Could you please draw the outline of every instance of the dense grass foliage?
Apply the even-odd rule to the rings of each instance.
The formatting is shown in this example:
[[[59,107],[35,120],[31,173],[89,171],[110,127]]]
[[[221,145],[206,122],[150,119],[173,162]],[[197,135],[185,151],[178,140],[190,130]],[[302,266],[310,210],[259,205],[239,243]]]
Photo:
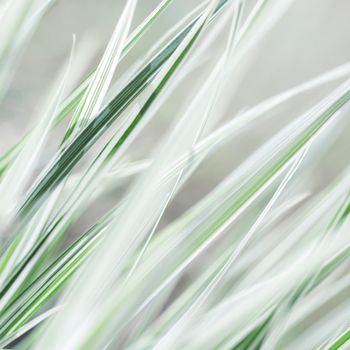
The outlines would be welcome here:
[[[0,289],[0,347],[15,349],[236,349],[345,349],[349,344],[349,276],[350,238],[349,234],[350,168],[344,167],[336,179],[312,193],[305,188],[341,131],[345,128],[350,96],[350,64],[344,64],[235,113],[231,112],[233,98],[252,59],[258,55],[261,41],[288,12],[294,0],[218,0],[198,1],[197,6],[159,39],[150,50],[125,69],[124,62],[157,24],[157,20],[179,0],[164,0],[140,23],[135,24],[134,15],[140,5],[136,0],[125,0],[113,32],[97,66],[71,91],[67,87],[79,62],[79,50],[74,38],[69,58],[60,70],[42,110],[31,129],[0,157],[0,208],[1,230]],[[0,70],[0,97],[6,96],[17,58],[54,0],[13,0],[1,7]],[[272,131],[267,139],[238,164],[228,156],[220,158],[231,171],[179,214],[169,214],[169,208],[191,186],[199,168],[214,172],[209,162],[223,154],[240,153],[244,144],[241,139],[254,134],[263,125]],[[144,159],[136,159],[134,149],[144,134],[156,127],[162,108],[170,115],[167,126],[157,137]],[[283,124],[272,115],[290,111],[291,102],[321,88],[329,92],[312,105]],[[112,196],[113,204],[90,223],[90,229],[81,229],[83,218],[102,202]],[[187,86],[181,100],[184,108],[174,108],[170,98]],[[44,147],[52,140],[56,141],[55,153],[48,158]]]

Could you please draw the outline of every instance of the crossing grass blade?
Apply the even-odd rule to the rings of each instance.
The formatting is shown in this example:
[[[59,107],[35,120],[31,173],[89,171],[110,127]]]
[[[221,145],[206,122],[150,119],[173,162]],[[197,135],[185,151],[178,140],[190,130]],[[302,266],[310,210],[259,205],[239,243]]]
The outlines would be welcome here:
[[[149,83],[153,79],[155,75],[180,44],[195,24],[197,20],[195,20],[181,32],[135,76],[117,96],[110,102],[102,110],[74,139],[62,153],[57,155],[57,159],[53,162],[33,187],[23,204],[20,211],[21,214],[25,214],[45,192],[46,194],[63,179],[96,141],[112,124],[135,98]],[[218,13],[230,0],[222,0],[219,4],[214,15]],[[126,133],[124,137],[116,147],[116,150],[123,141],[127,135]],[[137,124],[141,117],[136,117],[134,124]],[[139,115],[143,115],[145,111],[141,111]],[[158,95],[157,91],[152,100]],[[147,104],[144,109],[149,109]],[[133,130],[130,128],[128,134]],[[152,103],[150,99],[148,105]]]
[[[93,71],[82,83],[69,94],[60,105],[57,112],[54,117],[53,128],[57,127],[60,123],[66,119],[71,111],[77,106],[86,92],[94,73]],[[122,51],[123,57],[126,56],[143,36],[152,26],[164,10],[170,5],[173,0],[163,0],[161,4],[140,24],[128,38]],[[0,177],[5,171],[9,164],[13,162],[14,159],[17,155],[24,141],[23,140],[12,147],[0,157]],[[39,7],[33,16],[38,17],[50,4],[51,0],[42,3],[42,7]]]
[[[78,268],[95,247],[100,239],[101,235],[115,213],[113,211],[103,219],[92,229],[85,234],[53,263],[50,267],[39,276],[32,285],[25,290],[15,303],[9,306],[9,310],[4,313],[2,329],[6,332],[5,324],[9,324],[9,319],[7,315],[11,314],[11,317],[14,323],[22,324],[46,301],[63,286],[65,282]],[[347,66],[343,66],[328,73],[321,77],[317,77],[309,82],[303,83],[299,87],[278,95],[263,102],[245,113],[247,116],[254,115],[253,111],[259,111],[266,114],[267,106],[271,107],[288,99],[294,96],[294,92],[302,93],[304,88],[317,87],[319,83],[328,82],[328,79],[336,79],[339,74],[347,74]],[[226,133],[222,135],[217,131],[209,135],[199,144],[208,145],[203,148],[198,145],[198,149],[204,151],[207,155],[208,149],[212,143],[206,141],[213,140],[215,146],[222,144],[222,137],[234,137],[235,131],[239,133],[238,122],[237,126],[231,128],[227,125],[220,129]],[[177,166],[171,168],[173,173],[182,169]],[[173,162],[176,164],[187,164],[187,160]],[[38,307],[33,306],[33,302],[39,300]],[[345,217],[346,209],[341,213]],[[173,177],[170,172],[167,176]],[[226,132],[232,129],[229,134]],[[18,317],[21,321],[16,321]],[[18,316],[15,316],[14,311]]]
[[[349,227],[350,199],[350,174],[348,166],[332,182],[325,176],[322,184],[309,184],[319,166],[333,161],[327,152],[339,150],[338,139],[345,138],[350,96],[350,67],[347,63],[238,112],[230,111],[236,93],[246,88],[243,77],[257,53],[262,39],[296,1],[262,0],[204,0],[186,14],[144,53],[119,77],[120,64],[170,6],[182,6],[175,0],[163,0],[128,37],[134,12],[141,2],[128,0],[98,66],[62,102],[63,84],[57,89],[50,107],[30,132],[0,157],[0,216],[3,234],[0,262],[0,347],[61,350],[128,349],[201,349],[268,350],[274,348],[345,348],[349,341],[347,293],[350,287],[350,278],[347,270],[350,254]],[[0,25],[4,29],[0,49],[0,79],[10,72],[21,49],[53,0],[16,0],[0,10]],[[181,214],[167,212],[177,199],[188,194],[186,186],[197,175],[196,171],[211,168],[211,160],[215,155],[223,156],[223,168],[232,170],[223,175]],[[140,161],[133,153],[139,137],[145,136],[164,108],[169,116],[160,138],[152,140],[153,150]],[[43,145],[53,128],[60,135],[55,153],[33,181],[33,170]],[[247,139],[254,139],[262,124],[269,127],[268,137],[236,166],[231,166],[231,155],[237,156]],[[328,90],[328,82],[333,90],[301,113],[292,110],[298,101]],[[96,219],[89,215],[89,208],[108,198],[114,202]],[[170,102],[185,85],[188,104],[174,109]],[[67,131],[57,128],[72,114]],[[85,213],[91,229],[79,227]],[[110,86],[115,74],[116,86]]]

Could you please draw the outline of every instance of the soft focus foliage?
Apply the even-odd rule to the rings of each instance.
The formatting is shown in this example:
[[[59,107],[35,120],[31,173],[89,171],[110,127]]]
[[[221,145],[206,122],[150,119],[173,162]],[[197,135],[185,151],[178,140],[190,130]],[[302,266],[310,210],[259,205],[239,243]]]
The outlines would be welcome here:
[[[141,3],[136,0],[125,0],[111,36],[102,53],[96,54],[98,43],[90,36],[85,42],[73,35],[72,48],[35,117],[32,128],[0,157],[0,209],[1,231],[0,288],[0,347],[18,349],[236,349],[346,349],[350,343],[349,267],[350,247],[349,225],[350,199],[350,171],[347,151],[336,145],[347,139],[350,92],[350,62],[340,65],[261,100],[244,102],[243,108],[237,107],[235,98],[246,88],[245,77],[254,65],[262,71],[266,68],[259,55],[265,39],[285,18],[298,0],[199,0],[181,16],[160,36],[152,39],[162,17],[176,8],[179,0],[163,0],[137,24],[137,16]],[[16,74],[17,61],[54,0],[13,0],[0,4],[0,98],[5,99]],[[315,185],[316,174],[334,163],[335,176]],[[248,141],[257,137],[264,129],[265,134],[253,149]],[[93,56],[99,57],[93,70],[87,69]],[[205,184],[200,194],[193,191],[201,180]]]

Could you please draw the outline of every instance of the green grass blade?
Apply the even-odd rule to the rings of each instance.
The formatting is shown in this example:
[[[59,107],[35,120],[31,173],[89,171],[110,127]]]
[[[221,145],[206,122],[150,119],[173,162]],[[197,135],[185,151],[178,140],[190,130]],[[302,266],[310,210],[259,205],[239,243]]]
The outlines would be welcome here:
[[[61,154],[58,154],[57,158],[48,168],[33,187],[22,206],[20,212],[24,214],[46,193],[53,188],[64,179],[74,166],[97,140],[111,125],[134,99],[149,83],[155,75],[177,48],[197,21],[195,20],[179,34],[148,64],[130,81],[127,85],[77,136]],[[144,113],[150,106],[161,90],[163,89],[164,85],[173,73],[172,70],[167,78],[163,81],[159,91],[156,91],[144,107],[128,130],[116,146],[114,152],[118,149],[138,123]],[[218,6],[216,13],[226,4],[229,0],[222,0]]]
[[[55,117],[53,127],[57,127],[60,123],[64,121],[68,115],[74,108],[78,106],[79,102],[86,92],[86,91],[95,72],[92,72],[62,103],[59,108]],[[129,37],[123,49],[122,56],[126,56],[129,52],[143,36],[161,14],[170,5],[173,0],[163,0],[161,4],[139,25]],[[5,171],[9,164],[12,163],[21,148],[25,138],[24,138],[2,155],[0,157],[0,177]],[[40,10],[36,14],[41,14],[45,8],[49,5],[52,0],[48,0]]]

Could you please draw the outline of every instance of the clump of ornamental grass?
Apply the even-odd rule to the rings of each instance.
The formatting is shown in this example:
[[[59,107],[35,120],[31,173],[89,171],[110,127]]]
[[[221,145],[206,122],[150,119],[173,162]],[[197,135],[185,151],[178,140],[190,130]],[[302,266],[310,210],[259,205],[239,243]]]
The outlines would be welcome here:
[[[341,349],[350,338],[348,296],[350,283],[347,269],[350,255],[349,218],[350,169],[346,169],[321,191],[312,194],[300,188],[332,143],[338,129],[342,129],[350,96],[350,64],[342,65],[227,117],[227,109],[239,84],[239,76],[248,68],[262,38],[288,10],[293,0],[259,0],[246,4],[245,0],[203,0],[175,25],[123,74],[119,73],[121,63],[157,22],[179,0],[164,0],[132,31],[133,17],[138,5],[137,0],[126,0],[114,30],[96,68],[71,91],[66,88],[77,64],[75,44],[32,128],[0,158],[1,261],[0,266],[0,344],[2,348],[37,349],[265,349]],[[230,173],[184,212],[164,220],[169,207],[187,186],[198,169],[227,145],[264,123],[274,123],[268,118],[277,109],[289,108],[289,101],[331,82],[339,85],[326,96],[282,127],[238,165],[232,164]],[[14,0],[1,7],[0,65],[1,97],[6,93],[17,56],[53,0]],[[183,109],[170,108],[170,126],[158,136],[156,144],[144,159],[135,159],[132,149],[173,94],[205,65],[205,71],[195,88],[190,89]],[[121,188],[112,205],[86,231],[77,229],[79,220],[92,206],[116,188]],[[62,131],[55,155],[47,161],[42,152],[59,126]],[[73,225],[78,234],[71,235]]]

